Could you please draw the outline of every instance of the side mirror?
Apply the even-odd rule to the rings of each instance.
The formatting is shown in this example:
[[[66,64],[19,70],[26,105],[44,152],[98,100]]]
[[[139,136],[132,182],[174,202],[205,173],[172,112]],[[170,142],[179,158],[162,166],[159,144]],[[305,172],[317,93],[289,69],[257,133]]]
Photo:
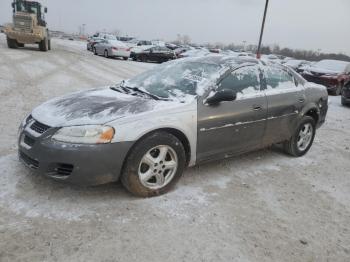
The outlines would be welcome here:
[[[44,8],[44,13],[47,13],[48,11],[47,7]]]
[[[236,94],[231,90],[222,90],[217,92],[212,96],[206,99],[205,103],[209,105],[216,105],[222,102],[227,101],[234,101],[236,98]]]

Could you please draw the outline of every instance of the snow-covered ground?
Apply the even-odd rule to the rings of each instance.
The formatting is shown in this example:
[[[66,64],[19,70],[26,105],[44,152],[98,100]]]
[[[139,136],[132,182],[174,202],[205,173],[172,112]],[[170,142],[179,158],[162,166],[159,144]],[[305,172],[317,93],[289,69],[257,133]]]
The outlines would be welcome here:
[[[54,39],[52,51],[47,53],[37,52],[36,47],[16,50],[6,49],[4,34],[0,35],[0,261],[256,261],[349,261],[350,253],[350,148],[350,108],[341,107],[339,97],[332,97],[327,122],[318,132],[314,146],[305,157],[297,159],[288,157],[277,149],[267,149],[231,159],[211,163],[187,170],[184,176],[174,191],[158,198],[140,199],[132,197],[117,183],[97,187],[85,188],[61,184],[32,174],[17,161],[16,144],[17,128],[20,122],[34,107],[50,98],[71,92],[115,83],[144,71],[155,65],[97,57],[85,50],[85,43]]]

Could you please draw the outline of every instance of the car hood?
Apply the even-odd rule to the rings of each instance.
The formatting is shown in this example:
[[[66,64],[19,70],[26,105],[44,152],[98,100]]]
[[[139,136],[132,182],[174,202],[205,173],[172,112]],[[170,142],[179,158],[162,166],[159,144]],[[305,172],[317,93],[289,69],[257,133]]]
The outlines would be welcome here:
[[[315,67],[310,67],[306,70],[314,74],[317,73],[315,74],[331,75],[338,75],[342,73],[340,72],[339,72],[327,69]]]
[[[155,100],[148,98],[121,93],[109,88],[104,88],[102,89],[96,89],[74,93],[69,95],[50,100],[34,109],[31,116],[36,120],[52,127],[58,127],[80,125],[87,125],[104,124],[120,118],[124,118],[128,116],[140,114],[150,111],[161,110],[168,107],[185,105],[177,101],[171,101]]]

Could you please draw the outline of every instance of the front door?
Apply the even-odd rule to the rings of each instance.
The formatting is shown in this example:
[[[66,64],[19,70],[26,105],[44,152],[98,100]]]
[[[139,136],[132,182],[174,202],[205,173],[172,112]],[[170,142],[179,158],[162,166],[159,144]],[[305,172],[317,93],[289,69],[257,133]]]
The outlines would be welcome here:
[[[258,65],[254,66],[248,66],[237,69],[229,73],[218,85],[216,91],[223,90],[233,90],[237,95],[236,100],[229,102],[223,102],[215,106],[206,105],[202,100],[198,100],[198,124],[197,147],[197,162],[218,158],[222,158],[232,155],[248,151],[261,146],[263,136],[265,129],[267,114],[267,101],[264,93],[260,85],[260,78],[262,75]]]

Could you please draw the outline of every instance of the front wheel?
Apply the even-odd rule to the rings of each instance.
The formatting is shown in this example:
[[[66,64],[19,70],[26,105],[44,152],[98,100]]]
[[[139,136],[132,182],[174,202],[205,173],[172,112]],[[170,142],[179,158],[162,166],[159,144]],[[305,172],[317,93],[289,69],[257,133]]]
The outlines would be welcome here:
[[[7,37],[7,42],[8,48],[14,49],[18,48],[18,44],[16,40],[14,39],[10,39],[12,38]]]
[[[291,155],[296,157],[300,157],[304,155],[308,152],[312,145],[316,131],[316,123],[314,119],[312,117],[308,116],[304,116],[301,121],[295,133],[291,138],[290,140],[285,142],[284,145],[285,152]]]
[[[150,197],[163,194],[169,191],[177,182],[180,178],[184,170],[186,162],[185,150],[180,140],[171,134],[164,132],[156,132],[147,136],[136,144],[129,155],[126,160],[121,178],[121,180],[126,189],[135,195],[142,197]]]
[[[47,50],[48,52],[48,39],[46,37],[39,43],[39,47],[40,51],[46,52]]]

